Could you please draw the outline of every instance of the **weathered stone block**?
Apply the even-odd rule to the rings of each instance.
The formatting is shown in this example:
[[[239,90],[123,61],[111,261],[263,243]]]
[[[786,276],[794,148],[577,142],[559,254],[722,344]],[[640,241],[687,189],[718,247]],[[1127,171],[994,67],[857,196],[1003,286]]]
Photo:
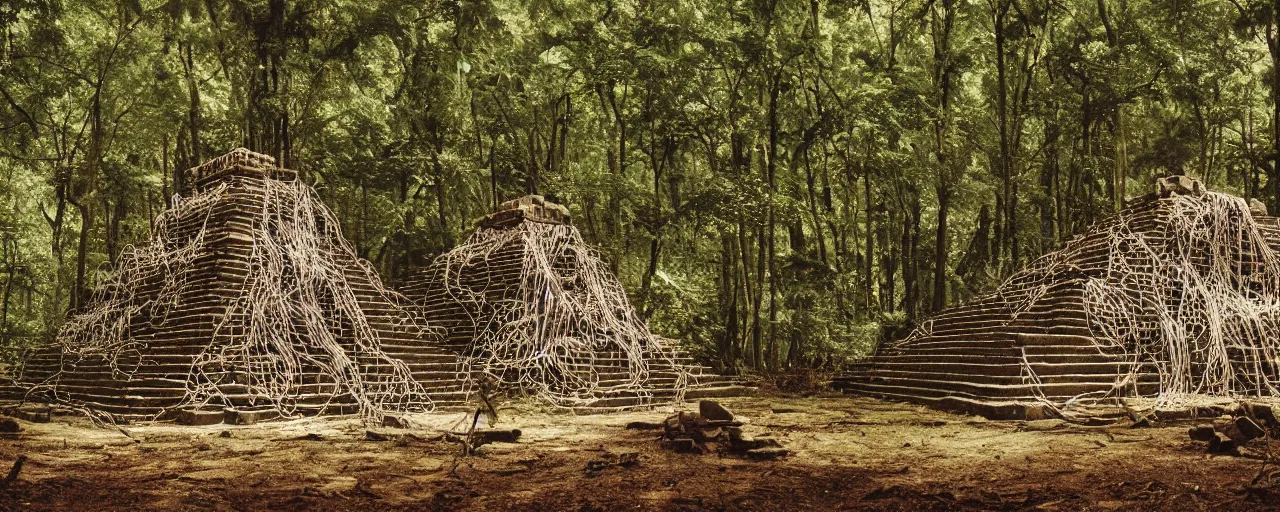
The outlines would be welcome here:
[[[1160,178],[1157,181],[1157,193],[1164,198],[1174,193],[1184,195],[1199,196],[1205,194],[1205,189],[1203,185],[1199,180],[1183,175]]]

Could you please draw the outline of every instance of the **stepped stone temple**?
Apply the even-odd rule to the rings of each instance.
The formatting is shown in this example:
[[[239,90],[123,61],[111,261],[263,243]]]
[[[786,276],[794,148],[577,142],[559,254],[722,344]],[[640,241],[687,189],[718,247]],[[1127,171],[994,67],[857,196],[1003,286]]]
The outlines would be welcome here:
[[[1084,416],[1135,396],[1171,407],[1187,406],[1209,398],[1263,398],[1280,396],[1280,219],[1269,217],[1260,203],[1204,190],[1200,183],[1181,176],[1159,180],[1158,192],[1140,199],[1009,278],[991,294],[927,318],[908,338],[884,344],[866,361],[834,382],[835,387],[850,392],[927,404],[935,407],[1005,419]]]
[[[277,167],[270,157],[239,149],[190,170],[172,207],[156,219],[151,241],[124,251],[110,277],[96,289],[91,300],[68,320],[54,344],[36,351],[20,369],[16,384],[0,389],[0,398],[59,404],[122,420],[169,418],[195,423],[255,421],[264,417],[360,412],[367,417],[402,411],[420,411],[461,403],[466,397],[458,356],[438,346],[439,334],[413,315],[402,297],[385,289],[370,264],[359,259],[340,233],[336,219],[293,171]]]
[[[461,355],[469,369],[486,375],[506,388],[581,412],[594,412],[674,402],[686,398],[738,395],[752,390],[696,364],[671,341],[652,334],[629,303],[621,284],[571,224],[568,209],[537,196],[527,196],[501,204],[499,210],[479,220],[477,229],[465,243],[439,257],[407,284],[403,292],[421,306],[424,317],[433,325],[445,329],[445,345]]]

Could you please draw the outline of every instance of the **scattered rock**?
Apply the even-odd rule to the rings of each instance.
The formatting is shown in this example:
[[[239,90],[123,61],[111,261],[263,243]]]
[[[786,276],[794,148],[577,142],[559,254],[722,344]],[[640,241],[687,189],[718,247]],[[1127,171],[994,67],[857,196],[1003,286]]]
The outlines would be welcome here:
[[[1280,425],[1280,420],[1278,420],[1273,409],[1270,404],[1256,403],[1248,404],[1248,409],[1252,416],[1261,422],[1265,427],[1274,428]]]
[[[1157,193],[1162,197],[1167,197],[1171,194],[1175,194],[1193,196],[1200,196],[1204,194],[1205,189],[1202,183],[1198,180],[1187,176],[1177,175],[1157,179]]]
[[[366,439],[370,441],[381,442],[385,441],[389,441],[391,437],[385,434],[371,430],[366,430]]]
[[[1193,441],[1209,442],[1216,437],[1216,431],[1212,425],[1199,425],[1188,430],[1189,436]]]
[[[767,448],[759,448],[748,450],[745,453],[747,457],[757,460],[771,460],[787,456],[790,453],[788,449],[780,447],[769,447]]]
[[[1255,216],[1268,216],[1268,210],[1267,206],[1256,198],[1250,198],[1249,203],[1249,209],[1251,214]]]
[[[1241,416],[1235,419],[1235,427],[1246,440],[1250,440],[1260,438],[1266,436],[1266,431],[1256,422],[1248,416]]]
[[[1280,426],[1273,421],[1275,414],[1267,404],[1244,402],[1230,408],[1231,413],[1225,413],[1213,420],[1213,424],[1203,424],[1187,431],[1189,437],[1198,442],[1208,443],[1208,453],[1239,454],[1239,449],[1258,439],[1269,439],[1280,434]]]
[[[1213,454],[1230,455],[1236,455],[1239,453],[1237,443],[1229,437],[1219,432],[1209,441],[1208,451]]]
[[[706,419],[714,421],[734,421],[734,415],[728,410],[718,403],[710,400],[703,400],[699,402],[699,414]]]
[[[693,439],[689,438],[681,438],[679,439],[670,439],[666,441],[668,447],[678,453],[689,453],[700,454],[705,452],[705,448]]]
[[[751,451],[780,449],[782,445],[779,441],[767,435],[753,438],[744,435],[741,422],[737,420],[723,408],[717,410],[713,409],[708,410],[716,418],[730,417],[730,419],[713,419],[700,413],[680,412],[667,418],[663,423],[663,442],[665,447],[679,453],[705,453],[712,450],[760,459],[774,458],[786,455],[787,451],[769,451],[753,455]],[[702,404],[714,403],[703,400]]]
[[[15,433],[22,430],[17,421],[11,418],[0,418],[0,433]]]
[[[401,428],[399,429],[410,428],[407,420],[400,417],[389,415],[384,415],[382,423],[384,428]]]
[[[588,477],[594,476],[611,467],[631,467],[639,463],[639,455],[637,452],[627,452],[618,454],[608,453],[601,456],[588,462],[585,469]]]
[[[644,430],[657,430],[663,428],[663,423],[659,423],[639,421],[634,421],[626,424],[625,429]]]
[[[1207,443],[1207,452],[1212,454],[1237,456],[1254,452],[1247,445],[1253,441],[1268,436],[1267,421],[1257,417],[1269,415],[1270,409],[1257,407],[1256,404],[1245,404],[1237,408],[1235,415],[1223,415],[1214,420],[1213,424],[1202,424],[1188,430],[1188,435],[1192,440]]]
[[[774,414],[783,414],[802,413],[805,411],[799,408],[771,406],[771,412]]]

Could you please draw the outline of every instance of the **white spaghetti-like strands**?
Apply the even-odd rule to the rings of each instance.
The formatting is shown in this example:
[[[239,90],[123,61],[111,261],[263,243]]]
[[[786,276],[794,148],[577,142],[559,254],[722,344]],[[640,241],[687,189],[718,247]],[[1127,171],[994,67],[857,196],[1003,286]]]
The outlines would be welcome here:
[[[286,416],[294,414],[300,401],[353,401],[366,419],[377,421],[388,411],[429,411],[435,406],[405,364],[382,351],[379,330],[389,327],[419,334],[426,332],[403,305],[403,297],[384,288],[374,270],[356,254],[338,231],[338,221],[303,182],[266,179],[262,181],[261,210],[251,214],[252,248],[247,260],[248,274],[237,286],[236,298],[214,322],[213,336],[195,358],[188,375],[186,400],[178,407],[234,404],[226,389],[255,399],[254,407],[273,407]],[[196,259],[211,250],[205,239],[214,205],[221,203],[229,188],[224,183],[186,199],[175,198],[173,207],[157,219],[155,233],[149,244],[126,249],[115,272],[95,293],[90,308],[67,321],[58,337],[65,353],[104,356],[125,379],[133,370],[118,367],[117,361],[135,361],[142,348],[130,333],[131,322],[138,314],[150,315],[152,324],[159,327],[188,290],[187,281]],[[364,310],[348,277],[353,261],[355,269],[391,309],[376,319]],[[171,232],[178,219],[204,218],[202,227],[189,239],[176,239]],[[158,294],[140,293],[142,286],[157,279],[164,280]]]
[[[1157,371],[1161,379],[1157,403],[1178,404],[1202,396],[1239,397],[1274,397],[1278,380],[1276,357],[1280,344],[1280,257],[1264,238],[1243,199],[1209,192],[1202,196],[1172,195],[1160,233],[1135,232],[1129,222],[1112,223],[1115,239],[1123,242],[1111,249],[1106,276],[1090,281],[1085,291],[1085,305],[1098,341],[1133,355]],[[1140,371],[1136,364],[1130,372]]]
[[[627,392],[649,402],[655,387],[650,374],[653,364],[676,372],[676,382],[672,385],[679,401],[689,383],[689,374],[662,340],[651,333],[633,309],[621,284],[573,226],[527,221],[510,228],[480,228],[466,242],[441,256],[435,263],[449,298],[466,305],[477,332],[463,364],[471,371],[486,373],[503,384],[515,386],[552,404],[569,407],[590,404],[611,393]],[[517,291],[496,302],[488,295],[490,284],[466,283],[467,268],[484,268],[496,253],[513,245],[519,247],[521,258]],[[617,372],[626,374],[619,385],[603,385],[601,372]],[[603,360],[605,356],[621,359],[623,365]]]
[[[127,355],[137,356],[139,347],[129,332],[134,315],[147,314],[152,325],[163,325],[186,287],[186,278],[195,260],[205,248],[205,235],[213,205],[226,195],[227,186],[223,184],[191,198],[173,197],[173,207],[156,218],[154,235],[146,245],[126,247],[120,254],[115,272],[96,288],[87,308],[70,317],[60,330],[58,340],[65,352],[79,356],[101,356],[111,363],[112,370],[120,377],[132,372],[117,365]],[[190,239],[180,240],[168,231],[174,223],[187,215],[201,219],[201,228]],[[162,276],[164,280],[160,291],[152,297],[139,296],[139,290],[148,282]]]
[[[1087,398],[1123,396],[1139,381],[1139,372],[1154,372],[1159,376],[1158,406],[1187,405],[1213,397],[1275,397],[1280,373],[1280,256],[1267,242],[1243,198],[1207,192],[1200,196],[1175,194],[1163,201],[1163,214],[1155,229],[1140,229],[1128,210],[1102,228],[1111,244],[1103,271],[1085,274],[1072,266],[1086,248],[1076,240],[1008,279],[995,293],[1014,316],[1029,309],[1049,288],[1069,275],[1083,279],[1083,302],[1091,334],[1099,350],[1131,364],[1123,365],[1110,392],[1093,394]],[[1026,363],[1023,373],[1029,383],[1041,382]]]

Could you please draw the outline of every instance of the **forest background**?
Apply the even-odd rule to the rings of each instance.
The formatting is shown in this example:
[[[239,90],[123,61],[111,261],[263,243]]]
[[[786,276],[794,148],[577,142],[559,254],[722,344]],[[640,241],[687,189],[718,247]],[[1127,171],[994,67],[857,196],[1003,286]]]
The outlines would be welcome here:
[[[1154,178],[1181,173],[1280,210],[1280,2],[1252,0],[416,0],[2,0],[0,15],[0,347],[11,352],[52,335],[129,245],[143,241],[190,167],[240,145],[273,156],[319,190],[355,248],[394,285],[469,234],[475,220],[505,199],[536,192],[569,206],[576,224],[612,266],[653,328],[722,368],[773,371],[797,367],[836,368],[940,309],[991,290],[1003,277],[1154,187]]]

